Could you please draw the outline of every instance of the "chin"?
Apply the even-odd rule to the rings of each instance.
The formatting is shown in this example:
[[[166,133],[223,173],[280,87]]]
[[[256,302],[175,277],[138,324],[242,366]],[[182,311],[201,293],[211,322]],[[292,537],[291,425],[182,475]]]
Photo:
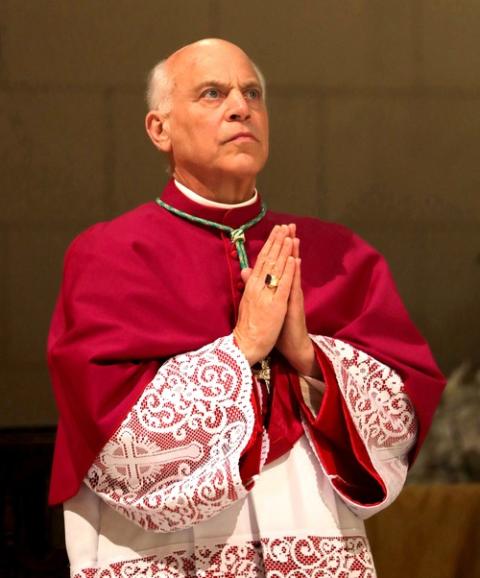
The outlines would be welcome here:
[[[233,159],[224,167],[226,173],[234,174],[245,178],[250,177],[254,177],[261,171],[265,164],[266,159],[253,158],[248,155],[242,155],[242,157]]]

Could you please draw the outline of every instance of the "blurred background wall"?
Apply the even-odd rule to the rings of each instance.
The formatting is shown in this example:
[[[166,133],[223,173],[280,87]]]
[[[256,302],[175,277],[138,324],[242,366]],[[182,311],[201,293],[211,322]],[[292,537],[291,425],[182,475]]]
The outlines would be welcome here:
[[[477,0],[293,0],[174,0],[0,0],[0,426],[51,425],[57,418],[44,361],[45,338],[60,279],[64,250],[75,235],[94,222],[111,218],[158,195],[167,178],[163,162],[144,135],[144,80],[150,67],[181,45],[206,36],[221,36],[241,45],[265,72],[269,86],[268,99],[271,118],[271,158],[260,180],[260,189],[272,208],[338,221],[352,227],[386,255],[411,315],[429,341],[442,369],[448,373],[466,359],[478,364],[480,353],[480,4]]]

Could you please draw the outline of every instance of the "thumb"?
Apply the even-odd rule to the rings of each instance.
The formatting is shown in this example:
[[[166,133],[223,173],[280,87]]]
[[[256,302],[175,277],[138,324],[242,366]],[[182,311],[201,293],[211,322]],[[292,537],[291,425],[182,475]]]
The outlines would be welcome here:
[[[246,284],[252,273],[252,268],[248,267],[241,270],[241,277],[244,283]]]

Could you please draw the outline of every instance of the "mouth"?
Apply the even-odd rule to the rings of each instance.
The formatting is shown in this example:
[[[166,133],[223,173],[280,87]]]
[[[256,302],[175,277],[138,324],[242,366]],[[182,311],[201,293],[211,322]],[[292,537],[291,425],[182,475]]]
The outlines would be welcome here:
[[[226,143],[231,142],[258,142],[258,140],[252,133],[248,132],[241,132],[234,135],[225,141]]]

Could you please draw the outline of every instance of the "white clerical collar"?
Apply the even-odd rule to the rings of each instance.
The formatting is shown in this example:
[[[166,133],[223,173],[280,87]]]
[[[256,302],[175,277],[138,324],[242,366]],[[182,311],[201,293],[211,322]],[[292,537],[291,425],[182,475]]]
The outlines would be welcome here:
[[[254,193],[252,197],[246,201],[239,203],[234,204],[222,203],[207,199],[199,195],[182,184],[175,179],[174,180],[175,186],[186,196],[191,200],[195,202],[204,206],[225,209],[230,209],[239,208],[247,206],[254,204],[257,200],[258,194],[256,189],[254,189]]]

